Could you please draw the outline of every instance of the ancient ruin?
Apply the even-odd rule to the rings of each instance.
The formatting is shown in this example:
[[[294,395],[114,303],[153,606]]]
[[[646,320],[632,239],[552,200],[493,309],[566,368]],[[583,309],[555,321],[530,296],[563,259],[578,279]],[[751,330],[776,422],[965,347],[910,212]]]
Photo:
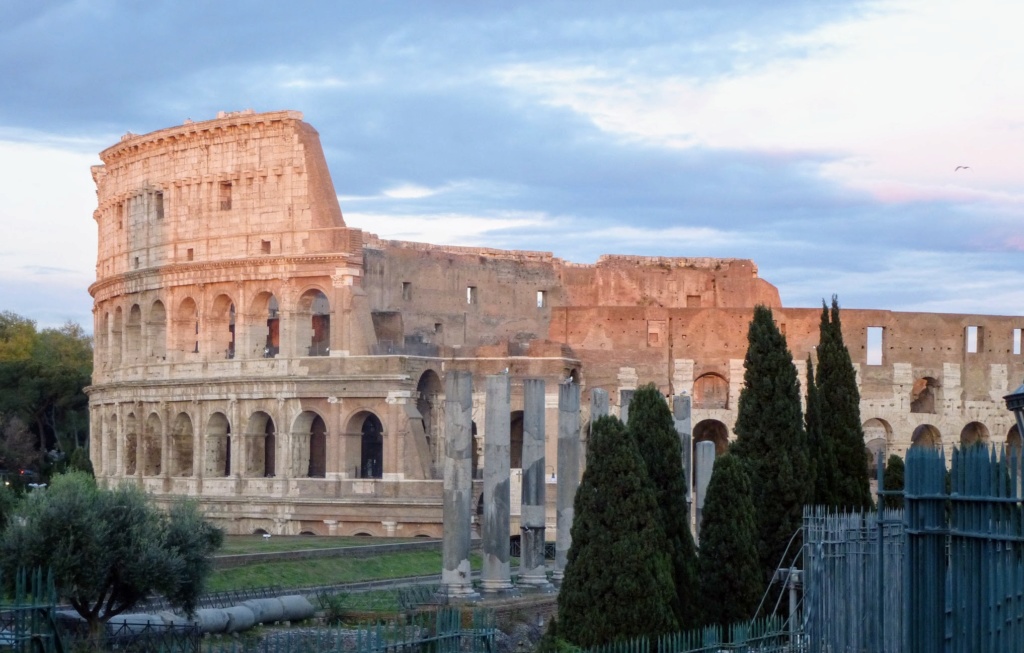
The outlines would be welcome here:
[[[89,289],[95,300],[95,369],[90,394],[93,465],[103,483],[132,479],[159,497],[190,495],[200,499],[211,518],[233,533],[404,536],[438,536],[442,527],[446,379],[455,371],[473,374],[470,445],[473,506],[482,492],[486,376],[507,373],[511,390],[509,409],[512,533],[519,532],[524,430],[525,378],[544,380],[543,427],[547,539],[556,539],[555,488],[563,401],[576,406],[585,441],[593,390],[605,390],[613,414],[621,414],[623,396],[642,383],[653,382],[667,395],[690,395],[693,441],[712,441],[720,452],[730,438],[742,379],[747,327],[754,304],[770,305],[800,366],[817,343],[820,308],[788,309],[751,260],[604,256],[593,264],[570,263],[545,252],[509,251],[390,241],[346,225],[316,132],[296,111],[255,114],[250,110],[125,138],[100,154],[104,165],[94,166],[99,237],[96,281]],[[843,329],[859,376],[866,443],[873,452],[984,441],[1020,446],[1020,434],[1000,399],[1024,377],[1020,318],[843,309]],[[581,393],[561,399],[566,387]]]

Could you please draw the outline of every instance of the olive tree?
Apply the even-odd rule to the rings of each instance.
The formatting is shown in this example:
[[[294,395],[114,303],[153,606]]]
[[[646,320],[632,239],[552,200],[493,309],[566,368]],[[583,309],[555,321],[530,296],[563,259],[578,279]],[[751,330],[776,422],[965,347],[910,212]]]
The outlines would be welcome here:
[[[55,476],[50,487],[30,493],[18,504],[0,536],[0,569],[6,582],[14,580],[18,568],[50,568],[58,593],[88,622],[92,634],[99,634],[106,622],[136,605],[140,600],[154,593],[164,596],[173,605],[192,613],[212,565],[210,555],[221,545],[223,532],[204,521],[195,503],[182,500],[165,511],[160,510],[142,490],[130,484],[111,489],[98,488],[92,477],[80,471]]]

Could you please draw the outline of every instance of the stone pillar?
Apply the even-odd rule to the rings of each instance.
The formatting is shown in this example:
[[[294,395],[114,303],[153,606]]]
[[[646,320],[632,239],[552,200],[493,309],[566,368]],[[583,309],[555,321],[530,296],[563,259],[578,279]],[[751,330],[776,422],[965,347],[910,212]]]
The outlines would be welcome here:
[[[512,590],[510,562],[510,399],[510,378],[507,374],[491,375],[486,378],[485,428],[484,439],[484,477],[482,539],[483,565],[480,585],[485,593],[508,592]]]
[[[673,397],[673,412],[675,428],[680,439],[683,473],[686,486],[687,522],[692,524],[692,508],[693,498],[692,494],[693,480],[692,460],[693,456],[692,441],[691,408],[691,399],[689,395],[681,394]]]
[[[696,444],[696,486],[697,526],[696,530],[699,539],[701,519],[702,521],[704,503],[706,498],[707,488],[712,474],[715,461],[715,443],[708,441],[703,441]]]
[[[545,562],[546,500],[545,458],[545,383],[543,379],[524,379],[524,405],[522,461],[523,479],[521,493],[521,550],[519,584],[543,591],[553,591],[553,586],[547,580]]]
[[[446,433],[443,490],[443,526],[441,591],[454,598],[474,598],[478,596],[472,587],[471,572],[469,556],[470,552],[472,497],[472,460],[471,456],[472,438],[472,377],[469,372],[453,371],[446,375],[445,421]]]
[[[631,389],[629,390],[620,390],[620,419],[624,424],[628,424],[629,410],[630,405],[635,392],[635,390]]]
[[[600,417],[609,415],[610,411],[609,404],[609,397],[606,390],[600,388],[596,388],[591,391],[591,397],[590,418],[592,423]]]
[[[571,531],[574,515],[574,496],[580,480],[580,419],[579,415],[580,399],[580,386],[574,383],[559,385],[559,413],[557,459],[556,542],[556,557],[553,579],[558,584],[562,581],[568,553],[571,543]]]

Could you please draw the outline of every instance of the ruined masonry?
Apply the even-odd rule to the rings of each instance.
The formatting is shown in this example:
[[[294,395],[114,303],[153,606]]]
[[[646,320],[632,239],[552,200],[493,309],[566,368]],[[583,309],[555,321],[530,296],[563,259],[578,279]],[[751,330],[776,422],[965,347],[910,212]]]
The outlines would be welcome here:
[[[245,110],[140,135],[129,134],[100,154],[103,164],[93,167],[99,244],[94,285],[95,363],[90,399],[93,466],[104,484],[131,479],[162,500],[185,494],[200,499],[209,517],[232,533],[404,536],[440,536],[445,500],[467,501],[478,530],[482,523],[486,442],[493,423],[509,429],[487,450],[509,455],[510,477],[494,477],[495,492],[509,497],[510,534],[540,530],[536,508],[522,500],[544,500],[544,536],[564,555],[567,506],[556,491],[557,476],[579,477],[591,409],[621,415],[623,398],[642,383],[654,382],[667,396],[689,396],[692,442],[711,442],[719,454],[728,445],[742,382],[747,326],[756,303],[770,306],[799,365],[815,350],[820,308],[782,308],[777,289],[759,276],[752,260],[603,256],[594,264],[569,263],[546,252],[511,251],[390,241],[346,225],[316,131],[294,110],[258,114]],[[1019,445],[1020,436],[1000,398],[1024,379],[1020,318],[843,309],[844,334],[857,370],[866,442],[870,450],[903,453],[907,448],[981,441]],[[487,376],[506,375],[509,392],[502,419],[486,420]],[[443,476],[453,446],[466,470],[458,488],[444,488]],[[468,374],[459,387],[459,416],[445,414],[454,405],[445,392],[458,372]],[[445,425],[456,416],[465,444],[445,442]],[[561,449],[562,429],[578,429],[583,445]],[[532,433],[524,461],[527,411],[531,428],[543,428],[541,457]],[[462,550],[446,551],[446,570],[458,574]],[[504,588],[504,560],[495,558],[493,587]],[[542,380],[531,392],[544,393],[528,403],[525,379]],[[541,489],[536,460],[544,460]]]

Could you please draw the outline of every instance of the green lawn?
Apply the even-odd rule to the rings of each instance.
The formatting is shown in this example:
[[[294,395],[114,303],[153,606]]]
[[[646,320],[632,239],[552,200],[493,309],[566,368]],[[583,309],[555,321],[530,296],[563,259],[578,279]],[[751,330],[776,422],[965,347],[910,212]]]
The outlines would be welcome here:
[[[443,554],[439,551],[396,552],[369,558],[337,558],[276,562],[248,565],[244,567],[213,571],[205,589],[211,592],[250,587],[280,586],[286,588],[315,586],[351,582],[434,574],[440,575]],[[479,569],[481,565],[480,554],[473,554],[470,561],[474,569]]]
[[[223,545],[216,555],[223,555],[317,549],[386,544],[413,541],[423,541],[424,538],[381,538],[359,537],[324,537],[302,536],[274,536],[266,539],[259,535],[238,535],[236,536],[225,536]]]

